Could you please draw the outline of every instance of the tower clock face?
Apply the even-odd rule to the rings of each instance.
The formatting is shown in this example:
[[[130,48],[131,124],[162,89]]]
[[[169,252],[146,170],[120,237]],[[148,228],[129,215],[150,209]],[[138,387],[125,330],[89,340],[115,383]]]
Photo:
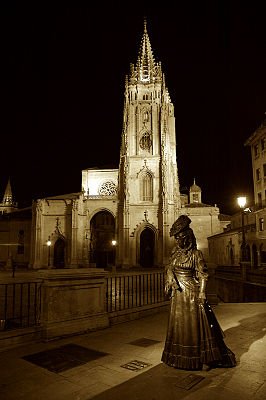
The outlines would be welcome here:
[[[147,150],[149,151],[152,145],[152,142],[151,135],[147,132],[143,134],[140,140],[140,143],[139,144],[141,149],[143,150]]]

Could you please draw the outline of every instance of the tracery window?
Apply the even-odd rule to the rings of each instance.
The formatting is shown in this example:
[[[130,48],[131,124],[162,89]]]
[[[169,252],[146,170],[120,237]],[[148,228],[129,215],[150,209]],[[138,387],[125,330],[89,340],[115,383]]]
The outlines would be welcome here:
[[[117,191],[117,190],[116,186],[114,182],[110,180],[111,181],[107,181],[102,184],[99,190],[99,194],[105,196],[112,196],[116,195]]]
[[[149,151],[152,144],[151,135],[147,132],[145,132],[142,136],[140,140],[140,146],[142,150],[147,150]]]
[[[143,115],[143,118],[144,122],[148,122],[149,120],[149,115],[148,111],[145,111]]]
[[[146,173],[142,175],[141,180],[141,186],[140,190],[141,196],[142,201],[152,201],[153,199],[153,179],[151,175],[152,174]]]

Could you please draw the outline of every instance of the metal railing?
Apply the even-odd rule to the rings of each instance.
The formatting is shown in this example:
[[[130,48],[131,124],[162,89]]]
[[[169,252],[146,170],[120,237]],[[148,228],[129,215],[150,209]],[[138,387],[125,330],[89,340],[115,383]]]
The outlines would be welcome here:
[[[165,281],[165,274],[163,270],[158,271],[147,271],[112,273],[106,278],[106,290],[105,294],[106,310],[109,313],[133,309],[153,305],[159,304],[168,300],[165,295],[164,289]],[[8,331],[23,328],[33,327],[40,325],[41,299],[41,281],[30,281],[26,282],[12,282],[0,283],[0,331]]]
[[[106,288],[106,308],[107,312],[111,312],[124,310],[159,303],[163,302],[167,300],[164,292],[165,276],[163,271],[155,272],[137,272],[111,274],[107,279]]]
[[[40,290],[41,288],[41,282],[30,281],[32,282],[29,282],[0,283],[0,330],[10,330],[35,326],[39,324],[41,300]]]

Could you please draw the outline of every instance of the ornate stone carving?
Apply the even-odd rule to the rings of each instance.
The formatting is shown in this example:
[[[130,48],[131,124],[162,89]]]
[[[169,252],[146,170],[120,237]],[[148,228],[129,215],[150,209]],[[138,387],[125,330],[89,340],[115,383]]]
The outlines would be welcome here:
[[[99,195],[108,196],[114,196],[117,192],[117,188],[115,183],[111,180],[104,182],[101,186],[99,190]]]

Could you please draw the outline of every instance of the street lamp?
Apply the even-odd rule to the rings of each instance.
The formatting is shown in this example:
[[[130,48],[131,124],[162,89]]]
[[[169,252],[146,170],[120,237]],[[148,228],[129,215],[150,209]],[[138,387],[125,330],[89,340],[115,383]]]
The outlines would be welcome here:
[[[115,246],[117,245],[117,241],[116,240],[112,240],[111,242],[113,250],[112,252],[113,258],[112,272],[116,272],[115,257],[116,256],[115,253]]]
[[[50,237],[49,235],[47,242],[46,242],[48,249],[48,268],[50,265],[50,252],[51,242]]]
[[[236,199],[241,210],[241,217],[242,235],[241,254],[241,261],[246,261],[246,241],[245,236],[244,217],[244,211],[246,204],[246,200],[247,200],[245,196],[241,196]]]

